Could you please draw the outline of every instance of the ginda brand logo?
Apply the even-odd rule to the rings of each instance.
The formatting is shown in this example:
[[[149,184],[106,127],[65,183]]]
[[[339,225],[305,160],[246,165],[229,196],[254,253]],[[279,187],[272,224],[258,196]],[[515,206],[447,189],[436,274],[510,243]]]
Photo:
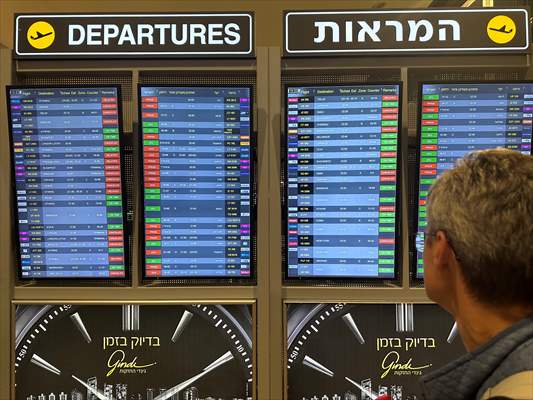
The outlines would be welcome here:
[[[52,45],[55,39],[55,31],[53,27],[50,23],[43,21],[37,21],[30,26],[27,32],[27,41],[33,48],[38,49],[45,49]]]
[[[515,37],[516,33],[516,26],[514,21],[510,17],[503,15],[498,15],[489,20],[487,27],[487,34],[490,39],[494,42],[498,44],[505,44],[511,41]]]
[[[410,358],[405,362],[400,361],[400,354],[396,351],[391,351],[383,358],[381,367],[383,371],[381,377],[382,379],[388,376],[391,372],[395,375],[422,375],[422,370],[429,368],[433,365],[429,364],[418,366],[412,366],[412,358]]]
[[[148,364],[141,365],[137,364],[138,356],[134,357],[131,361],[127,361],[125,352],[122,350],[117,350],[111,354],[108,360],[107,366],[110,368],[106,375],[107,377],[111,376],[117,369],[119,373],[145,373],[148,368],[158,364],[155,362]]]

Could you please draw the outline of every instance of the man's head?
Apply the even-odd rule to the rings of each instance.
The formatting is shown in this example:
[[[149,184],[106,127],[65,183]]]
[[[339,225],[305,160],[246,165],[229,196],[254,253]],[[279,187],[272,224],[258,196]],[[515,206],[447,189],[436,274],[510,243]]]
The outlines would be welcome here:
[[[497,306],[514,305],[533,306],[533,157],[509,150],[498,149],[472,153],[460,161],[455,168],[442,174],[430,189],[427,208],[427,224],[424,256],[425,284],[428,296],[446,309],[452,311],[456,291],[465,288],[470,296],[483,304]]]

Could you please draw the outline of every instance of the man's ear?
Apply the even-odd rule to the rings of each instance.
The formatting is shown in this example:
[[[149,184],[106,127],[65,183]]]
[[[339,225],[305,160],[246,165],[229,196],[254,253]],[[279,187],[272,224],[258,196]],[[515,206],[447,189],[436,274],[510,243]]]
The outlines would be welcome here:
[[[453,257],[453,251],[450,245],[447,237],[445,231],[437,231],[432,240],[432,252],[434,259],[434,265],[435,265],[441,268],[444,267],[448,267],[450,264],[450,257]]]

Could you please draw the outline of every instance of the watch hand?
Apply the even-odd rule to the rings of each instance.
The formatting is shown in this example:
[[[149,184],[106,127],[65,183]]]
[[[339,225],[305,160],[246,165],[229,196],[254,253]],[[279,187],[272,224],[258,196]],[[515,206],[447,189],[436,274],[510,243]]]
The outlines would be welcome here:
[[[80,383],[96,396],[98,399],[103,400],[111,400],[104,394],[97,389],[94,388],[90,386],[84,382],[80,379],[73,375],[72,374],[72,378],[73,378]]]
[[[154,398],[153,400],[165,400],[169,398],[178,393],[196,381],[209,373],[215,369],[229,361],[230,361],[234,358],[231,352],[228,351],[216,360],[204,368],[202,372],[175,386]]]
[[[378,395],[372,391],[365,388],[361,386],[361,385],[347,377],[345,377],[345,379],[357,387],[363,392],[370,397],[371,397],[372,400],[376,400],[378,397]]]
[[[34,364],[48,371],[57,375],[61,375],[61,371],[50,363],[45,360],[36,354],[33,354],[30,361]]]

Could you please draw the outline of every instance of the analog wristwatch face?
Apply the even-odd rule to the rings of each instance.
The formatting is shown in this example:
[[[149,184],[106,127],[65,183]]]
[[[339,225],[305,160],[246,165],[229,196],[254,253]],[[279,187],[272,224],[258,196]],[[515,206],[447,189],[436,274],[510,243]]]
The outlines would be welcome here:
[[[166,399],[198,398],[205,399],[251,399],[253,390],[252,305],[26,305],[16,307],[16,348],[15,367],[16,399],[57,400]]]
[[[335,400],[376,399],[378,395],[387,393],[395,400],[418,398],[418,379],[423,375],[443,365],[464,353],[464,349],[456,330],[453,319],[437,306],[426,304],[289,304],[288,309],[288,399],[293,400]]]

